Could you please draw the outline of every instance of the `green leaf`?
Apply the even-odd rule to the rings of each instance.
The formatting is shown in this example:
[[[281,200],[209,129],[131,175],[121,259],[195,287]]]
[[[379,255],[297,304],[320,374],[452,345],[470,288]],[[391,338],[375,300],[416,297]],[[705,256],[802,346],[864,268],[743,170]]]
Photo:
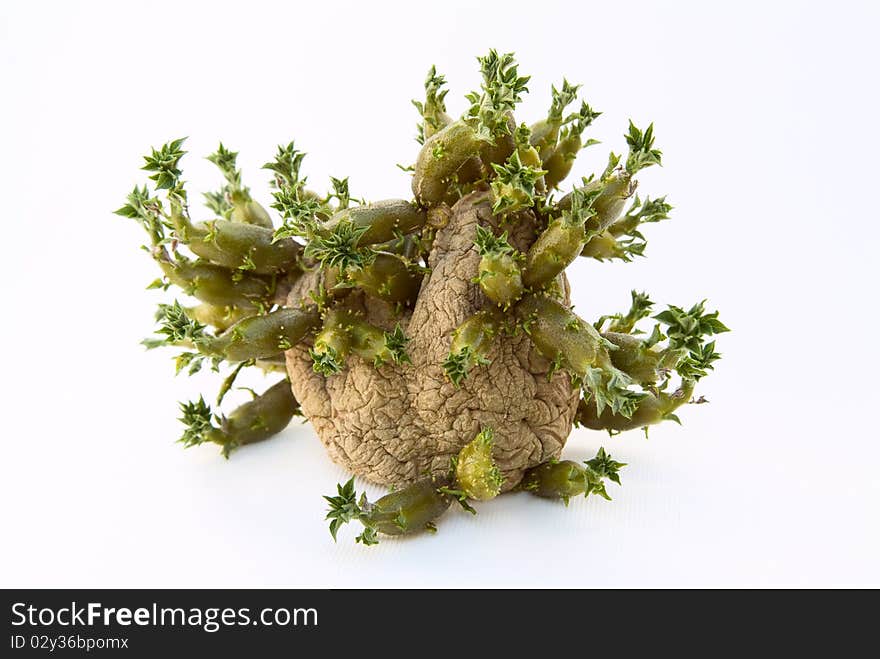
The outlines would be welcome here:
[[[557,90],[555,86],[551,86],[551,93],[552,97],[551,106],[548,115],[549,121],[561,121],[565,108],[571,104],[576,98],[580,85],[572,85],[564,78],[561,90]]]
[[[499,54],[493,49],[484,57],[478,58],[482,78],[481,93],[473,92],[466,96],[471,105],[465,116],[475,124],[477,134],[488,141],[494,141],[495,138],[509,133],[508,115],[521,100],[522,94],[528,91],[527,84],[530,76],[519,76],[513,53]]]
[[[137,220],[151,237],[151,243],[155,246],[165,241],[165,226],[163,222],[164,208],[160,199],[151,196],[146,186],[139,189],[136,185],[126,199],[127,203],[118,209],[114,213],[123,217]]]
[[[316,232],[318,224],[317,213],[323,209],[323,205],[317,200],[313,198],[304,198],[300,196],[299,191],[292,188],[283,188],[272,193],[275,200],[271,207],[277,210],[281,213],[283,220],[282,226],[276,230],[273,238],[274,242],[291,236],[310,237]]]
[[[593,204],[601,193],[601,189],[597,188],[588,190],[583,188],[575,188],[570,195],[570,207],[562,212],[562,218],[565,224],[575,227],[583,225],[597,213],[593,208]]]
[[[588,480],[589,480],[588,486],[585,492],[585,496],[592,494],[598,495],[605,499],[610,501],[611,499],[606,490],[604,482],[601,480],[590,480],[591,476],[589,469],[586,470]]]
[[[204,364],[205,357],[195,352],[185,352],[178,355],[175,359],[175,374],[179,374],[182,370],[187,370],[188,375],[193,375],[201,370],[201,369]]]
[[[375,528],[366,525],[363,532],[355,538],[356,543],[361,543],[367,546],[372,546],[378,544],[379,542]]]
[[[344,364],[335,350],[330,347],[326,347],[320,352],[314,349],[309,349],[309,354],[313,361],[313,368],[314,372],[327,376],[333,375],[342,371]]]
[[[253,365],[254,361],[248,360],[239,363],[233,370],[224,380],[218,393],[216,401],[216,405],[220,406],[225,396],[231,389],[240,372],[247,366]]]
[[[647,293],[641,293],[635,290],[631,290],[631,308],[624,314],[603,315],[594,325],[597,330],[624,333],[633,333],[634,326],[641,320],[649,316],[653,303],[650,299]],[[601,329],[607,320],[612,321],[605,330]]]
[[[715,351],[715,340],[690,351],[676,366],[676,370],[682,378],[691,379],[697,381],[706,376],[709,370],[714,370],[713,363],[721,358],[721,354]]]
[[[230,218],[233,207],[232,201],[251,200],[249,189],[242,185],[241,171],[236,167],[238,152],[233,152],[226,148],[221,142],[218,147],[217,151],[206,158],[218,167],[226,180],[226,184],[220,191],[204,193],[205,205],[217,215],[226,219]]]
[[[653,317],[666,326],[666,333],[669,339],[669,349],[685,351],[685,355],[674,368],[685,379],[698,380],[707,375],[708,371],[714,369],[713,363],[722,357],[715,350],[715,341],[706,342],[706,337],[730,331],[728,327],[719,320],[717,311],[709,313],[705,312],[705,300],[694,305],[687,311],[680,307],[671,305],[664,311]]]
[[[148,177],[154,181],[156,189],[171,189],[176,187],[182,172],[178,167],[179,161],[186,152],[180,149],[186,138],[181,138],[165,144],[157,150],[153,148],[150,155],[144,156],[145,164],[141,169],[155,173]]]
[[[274,161],[264,164],[263,169],[271,170],[274,174],[273,186],[280,189],[287,187],[296,189],[301,187],[305,184],[305,180],[299,178],[302,161],[306,154],[296,149],[293,141],[285,145],[279,145]]]
[[[465,345],[457,353],[450,352],[447,356],[443,363],[443,367],[446,374],[456,387],[460,386],[461,382],[466,378],[472,365],[477,364],[490,364],[489,360],[476,353],[474,349],[469,345]]]
[[[612,459],[611,455],[605,452],[604,447],[600,447],[599,451],[595,457],[585,463],[591,470],[601,478],[607,478],[620,486],[620,481],[618,473],[620,469],[626,466],[626,463],[618,462]]]
[[[698,350],[702,345],[704,337],[730,331],[718,318],[718,311],[709,313],[705,312],[705,299],[686,312],[683,308],[671,305],[664,311],[653,317],[667,326],[666,333],[670,340],[670,346],[674,348],[684,347],[692,351]]]
[[[593,110],[589,104],[582,102],[580,109],[566,117],[563,123],[564,127],[560,134],[560,140],[564,139],[570,135],[582,136],[585,131],[593,122],[597,118],[603,113]]]
[[[358,242],[363,235],[370,228],[368,225],[358,226],[348,217],[343,217],[328,233],[314,235],[304,250],[306,256],[320,261],[323,267],[336,267],[342,272],[352,270],[361,269],[372,262],[376,253],[371,249],[358,247]]]
[[[205,337],[206,326],[190,318],[176,299],[171,305],[165,304],[159,304],[155,319],[159,324],[159,328],[155,330],[155,334],[162,336],[166,345],[175,345],[185,342],[197,343]]]
[[[612,152],[611,151],[606,167],[600,177],[600,181],[606,181],[611,176],[618,166],[621,158],[621,156]],[[584,185],[589,181],[584,178]]]
[[[435,132],[443,128],[443,117],[446,111],[445,98],[448,91],[441,88],[446,84],[445,77],[437,73],[436,66],[431,66],[424,84],[425,92],[425,103],[416,100],[412,101],[424,121],[417,125],[417,140],[420,145],[425,142],[426,127],[430,126]]]
[[[635,224],[660,222],[669,218],[669,213],[673,207],[665,201],[665,196],[655,199],[646,198],[643,203],[636,194],[633,205],[628,211],[625,217],[635,220]]]
[[[584,399],[588,401],[594,400],[599,416],[607,406],[614,414],[630,418],[638,408],[638,404],[648,394],[627,388],[633,384],[632,379],[623,372],[613,367],[609,366],[605,368],[588,368],[583,378]]]
[[[211,210],[216,215],[228,220],[233,208],[228,190],[226,188],[217,192],[209,192],[203,193],[205,200],[205,206]]]
[[[351,199],[349,189],[349,178],[340,179],[330,176],[333,189],[333,191],[327,200],[334,198],[337,200],[337,210],[348,209]]]
[[[179,404],[182,415],[179,419],[186,427],[179,441],[187,448],[201,444],[208,441],[208,432],[214,428],[212,421],[213,415],[210,407],[204,400],[201,395],[198,400]]]
[[[511,212],[535,205],[536,183],[547,171],[523,165],[518,151],[514,151],[505,164],[490,163],[497,177],[490,183],[494,199],[493,208],[493,213]]]
[[[630,149],[626,164],[626,169],[630,174],[634,174],[640,170],[652,165],[661,165],[662,151],[653,148],[654,141],[653,124],[650,124],[646,130],[641,132],[630,119],[629,130],[625,137]]]
[[[343,485],[337,483],[337,496],[323,496],[330,506],[324,520],[330,520],[329,530],[335,542],[338,529],[344,524],[362,515],[363,511],[357,500],[357,495],[354,483],[354,476]]]
[[[399,365],[403,363],[412,363],[410,358],[406,351],[406,348],[410,340],[405,334],[398,323],[393,331],[384,333],[385,341],[385,346],[388,350],[394,363]]]
[[[241,174],[236,165],[238,152],[233,152],[225,148],[221,141],[217,150],[206,158],[218,167],[223,174],[230,186],[235,189],[239,189],[241,185]]]
[[[462,490],[451,488],[447,486],[442,486],[437,488],[438,492],[449,495],[455,499],[463,509],[476,516],[477,512],[476,509],[471,506],[468,501],[467,493]]]
[[[486,228],[481,225],[477,225],[474,243],[480,255],[483,256],[490,254],[497,255],[511,254],[515,251],[508,241],[508,234],[505,230],[500,236],[496,236],[491,228]]]

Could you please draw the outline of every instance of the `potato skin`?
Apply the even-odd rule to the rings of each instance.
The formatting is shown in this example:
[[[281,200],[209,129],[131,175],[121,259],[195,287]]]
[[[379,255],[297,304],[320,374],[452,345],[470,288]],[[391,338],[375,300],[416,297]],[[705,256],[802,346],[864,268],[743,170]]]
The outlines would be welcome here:
[[[451,208],[447,220],[438,227],[428,258],[428,269],[414,305],[400,310],[356,290],[347,299],[347,305],[373,326],[392,331],[398,322],[410,341],[406,348],[413,364],[385,363],[377,367],[363,359],[349,356],[344,371],[328,376],[315,373],[307,347],[297,346],[286,352],[287,367],[297,399],[332,459],[349,471],[380,486],[404,486],[424,478],[426,472],[440,478],[448,474],[451,459],[486,426],[495,429],[495,459],[503,477],[502,492],[515,488],[525,470],[560,454],[573,422],[578,396],[567,373],[557,372],[548,378],[549,362],[536,350],[527,334],[493,328],[493,332],[455,332],[468,318],[480,313],[489,302],[475,281],[481,257],[474,245],[477,223],[487,228],[495,221],[488,192],[479,191],[467,196]],[[471,342],[491,363],[474,367],[458,388],[449,379],[442,365],[453,347]],[[526,251],[535,237],[536,218],[530,211],[508,219],[509,241],[516,250]],[[295,283],[286,303],[291,308],[307,301],[320,276],[307,273]],[[568,304],[565,274],[559,276],[561,304]],[[509,319],[512,331],[515,305],[505,312],[491,308]],[[471,328],[486,330],[484,321]]]

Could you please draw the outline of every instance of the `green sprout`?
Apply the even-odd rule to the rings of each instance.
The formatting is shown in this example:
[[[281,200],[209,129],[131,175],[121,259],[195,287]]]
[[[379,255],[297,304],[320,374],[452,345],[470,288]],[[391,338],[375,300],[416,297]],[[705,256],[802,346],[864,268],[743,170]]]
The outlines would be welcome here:
[[[300,180],[299,174],[302,162],[306,154],[294,148],[296,144],[292,141],[285,145],[279,145],[274,160],[263,165],[263,169],[272,170],[274,177],[272,184],[276,189],[292,188],[297,189],[305,184],[305,179]]]
[[[213,428],[213,414],[210,407],[200,395],[198,401],[184,403],[180,403],[180,410],[182,415],[179,420],[186,427],[179,441],[187,448],[199,445],[207,441],[210,432]]]
[[[666,326],[666,333],[672,345],[686,348],[691,351],[699,350],[702,345],[703,337],[730,331],[718,318],[719,312],[705,313],[705,307],[706,299],[692,306],[687,312],[681,307],[670,305],[667,309],[653,317]]]
[[[364,531],[356,537],[356,542],[369,546],[378,543],[378,533],[394,536],[423,530],[447,510],[453,499],[443,491],[444,481],[436,481],[430,478],[420,480],[406,487],[395,490],[372,503],[367,500],[365,492],[358,497],[352,478],[343,485],[337,485],[337,495],[323,497],[328,504],[326,519],[330,521],[329,530],[335,542],[339,528],[353,520],[361,521]]]
[[[133,190],[126,198],[126,204],[116,210],[115,214],[138,221],[148,233],[151,239],[151,246],[158,246],[165,242],[165,231],[167,226],[164,220],[164,208],[162,202],[157,197],[151,196],[146,186],[139,188],[135,186]]]
[[[155,342],[150,340],[145,341],[148,348],[158,347],[164,345],[195,344],[205,338],[205,326],[188,316],[185,310],[176,299],[171,305],[159,304],[155,319],[161,324],[155,333],[163,337]]]
[[[471,105],[465,116],[475,121],[477,128],[477,133],[485,139],[491,141],[498,137],[509,134],[508,116],[522,99],[522,94],[528,91],[527,85],[530,76],[519,76],[513,53],[499,54],[493,49],[485,56],[478,59],[483,80],[480,92],[473,92],[465,96]]]
[[[601,331],[607,320],[611,321],[607,326],[606,330],[611,332],[628,333],[633,332],[637,333],[640,331],[635,329],[636,324],[641,320],[649,316],[654,303],[650,299],[649,295],[632,289],[631,294],[632,301],[630,308],[625,314],[616,314],[603,316],[594,324],[597,330]]]
[[[572,85],[564,78],[561,90],[557,90],[555,86],[551,87],[551,94],[552,98],[551,105],[548,115],[548,119],[555,121],[561,121],[563,116],[564,111],[576,98],[580,85]]]
[[[478,225],[476,228],[476,235],[474,243],[480,255],[485,256],[491,254],[511,254],[514,250],[508,241],[508,234],[506,231],[497,236],[491,229]]]
[[[528,471],[519,485],[521,489],[543,498],[560,499],[567,506],[571,497],[582,495],[586,497],[595,494],[605,499],[610,500],[605,487],[604,479],[608,479],[619,485],[620,481],[618,471],[627,464],[614,461],[604,448],[600,448],[595,458],[585,462],[583,467],[579,464],[572,461],[548,461]]]
[[[309,237],[314,235],[318,227],[317,214],[322,210],[323,206],[319,201],[313,198],[303,198],[295,191],[289,188],[284,188],[273,193],[275,202],[270,206],[281,213],[283,220],[282,226],[275,230],[273,236],[273,242],[292,237]]]
[[[477,364],[484,365],[490,364],[489,360],[476,354],[473,348],[469,346],[465,346],[456,352],[450,352],[447,356],[442,365],[446,375],[455,386],[459,386],[466,377],[472,366]]]
[[[473,440],[462,448],[455,462],[455,479],[458,486],[465,499],[488,500],[494,498],[500,494],[503,481],[503,476],[492,455],[494,443],[494,432],[492,428],[488,427],[482,429]]]
[[[630,120],[628,133],[625,138],[629,148],[629,153],[626,163],[626,169],[631,175],[649,166],[661,164],[662,151],[653,148],[654,139],[652,123],[643,131],[639,129]]]
[[[505,164],[501,165],[493,163],[492,167],[497,175],[491,184],[494,200],[492,211],[497,214],[514,212],[535,205],[536,183],[546,171],[523,165],[518,151],[515,151]]]
[[[331,176],[331,184],[333,188],[333,192],[329,195],[329,199],[337,199],[337,210],[343,210],[349,207],[351,199],[349,188],[349,178],[338,179]]]
[[[341,221],[328,233],[315,235],[305,248],[305,255],[318,261],[326,268],[335,268],[343,272],[362,269],[371,263],[374,257],[374,252],[367,248],[359,247],[359,241],[367,231],[369,227],[358,226],[351,220],[346,219]]]
[[[144,156],[145,164],[142,169],[153,173],[148,178],[155,182],[155,186],[158,190],[171,189],[177,185],[182,172],[178,167],[180,159],[187,153],[180,148],[187,138],[179,138],[164,145],[159,149],[152,149],[150,155]]]
[[[410,339],[405,334],[399,324],[390,332],[384,332],[385,343],[385,347],[390,355],[393,363],[399,365],[412,363],[411,359],[406,350]]]
[[[648,394],[644,392],[635,391],[629,388],[633,383],[630,377],[617,368],[592,368],[588,369],[583,379],[585,400],[593,400],[599,414],[607,407],[615,414],[630,418],[638,407],[638,403]]]
[[[420,144],[424,144],[425,140],[449,124],[451,120],[446,114],[445,98],[448,92],[442,88],[446,83],[446,78],[438,73],[433,65],[430,69],[424,84],[426,98],[424,102],[413,100],[412,102],[422,118],[422,122],[418,124],[416,141]]]
[[[587,477],[590,486],[586,494],[596,494],[603,497],[607,500],[611,500],[605,489],[604,481],[605,477],[620,486],[619,470],[627,465],[623,463],[613,460],[610,455],[606,453],[604,447],[601,446],[596,456],[592,460],[585,461]]]

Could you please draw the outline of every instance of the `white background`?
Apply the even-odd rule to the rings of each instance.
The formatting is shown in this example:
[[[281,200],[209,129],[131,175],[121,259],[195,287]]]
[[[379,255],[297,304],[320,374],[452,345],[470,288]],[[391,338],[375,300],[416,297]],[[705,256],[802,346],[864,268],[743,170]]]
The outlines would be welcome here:
[[[0,457],[0,586],[161,586],[879,586],[880,572],[877,300],[878,3],[764,2],[729,3],[515,3],[441,2],[418,8],[408,3],[81,3],[7,2],[0,10],[0,180],[2,184],[2,453]],[[609,486],[615,501],[575,500],[569,509],[519,493],[481,506],[477,518],[453,511],[440,521],[440,533],[366,548],[353,544],[354,528],[345,529],[335,546],[326,530],[322,497],[347,475],[328,460],[310,426],[296,423],[275,440],[241,451],[226,463],[212,447],[180,448],[176,401],[217,390],[211,377],[173,378],[170,355],[144,352],[138,342],[149,333],[158,294],[143,287],[157,275],[135,223],[111,214],[142,175],[140,153],[171,138],[189,135],[185,172],[192,194],[220,185],[212,165],[203,159],[220,140],[239,151],[247,182],[265,203],[268,173],[259,169],[279,143],[296,139],[313,185],[349,174],[354,195],[377,199],[408,195],[408,178],[394,166],[415,159],[413,98],[420,97],[425,70],[434,62],[450,81],[449,109],[458,114],[478,80],[475,58],[492,47],[513,52],[533,81],[518,117],[533,121],[547,109],[550,85],[568,76],[602,114],[591,135],[604,143],[585,152],[574,171],[578,176],[602,167],[609,149],[622,150],[625,121],[654,122],[665,165],[642,175],[642,192],[670,195],[674,221],[648,227],[648,258],[632,264],[578,263],[570,269],[577,309],[588,318],[627,307],[630,288],[648,290],[654,300],[685,305],[706,297],[733,331],[718,338],[723,360],[701,388],[712,404],[683,410],[684,424],[611,437],[576,429],[564,455],[584,460],[603,444],[624,463],[623,487]]]

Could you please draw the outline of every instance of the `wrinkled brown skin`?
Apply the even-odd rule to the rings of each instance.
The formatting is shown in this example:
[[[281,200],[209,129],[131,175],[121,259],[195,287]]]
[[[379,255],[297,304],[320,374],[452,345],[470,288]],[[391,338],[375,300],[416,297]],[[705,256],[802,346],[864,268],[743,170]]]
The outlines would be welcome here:
[[[349,357],[345,371],[328,377],[314,373],[307,346],[301,344],[285,353],[294,394],[333,460],[373,483],[388,486],[414,482],[428,472],[439,477],[447,473],[451,458],[485,427],[493,427],[495,440],[493,455],[504,477],[503,492],[517,486],[525,470],[559,456],[571,430],[578,399],[566,373],[558,372],[548,381],[549,362],[537,353],[525,334],[497,339],[488,355],[492,364],[474,368],[459,389],[448,380],[442,367],[455,328],[485,304],[486,299],[474,279],[481,259],[473,244],[477,224],[495,224],[486,193],[475,192],[456,203],[449,223],[438,231],[429,257],[430,275],[425,277],[416,305],[395,317],[387,304],[356,295],[349,304],[365,311],[367,321],[389,330],[399,321],[411,341],[407,350],[413,365],[384,365],[379,369],[356,357]],[[508,228],[512,245],[524,251],[534,239],[534,216],[526,210]],[[317,280],[308,272],[292,288],[287,305],[296,307]],[[561,274],[564,301],[568,304],[568,283]]]

